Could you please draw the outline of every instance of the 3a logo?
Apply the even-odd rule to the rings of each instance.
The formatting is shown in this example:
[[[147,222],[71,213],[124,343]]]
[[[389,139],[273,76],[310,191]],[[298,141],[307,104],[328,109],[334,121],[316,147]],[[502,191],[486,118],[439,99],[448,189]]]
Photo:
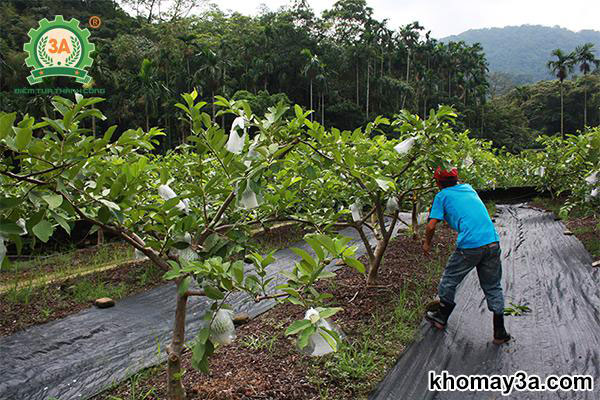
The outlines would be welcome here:
[[[76,19],[65,21],[62,15],[57,15],[53,21],[49,21],[45,18],[40,21],[38,29],[32,29],[27,33],[31,40],[22,47],[29,54],[25,61],[27,66],[33,69],[27,79],[31,85],[39,83],[46,77],[59,76],[66,76],[75,78],[77,82],[85,83],[91,82],[91,78],[84,69],[91,67],[93,61],[89,54],[95,50],[95,45],[89,42],[90,33],[88,29],[81,29]]]

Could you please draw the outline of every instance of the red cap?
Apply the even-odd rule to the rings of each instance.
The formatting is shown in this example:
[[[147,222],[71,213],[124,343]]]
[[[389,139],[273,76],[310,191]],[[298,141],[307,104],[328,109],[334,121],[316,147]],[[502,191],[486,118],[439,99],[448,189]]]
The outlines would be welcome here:
[[[450,171],[442,169],[442,167],[438,167],[435,172],[434,175],[434,179],[438,180],[453,179],[458,179],[458,172],[457,168],[454,168]]]

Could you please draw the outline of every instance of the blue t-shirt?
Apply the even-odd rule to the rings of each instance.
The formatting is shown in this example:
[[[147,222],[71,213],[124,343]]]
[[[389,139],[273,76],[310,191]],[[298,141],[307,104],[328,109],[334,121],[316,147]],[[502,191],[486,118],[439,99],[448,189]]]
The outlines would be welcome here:
[[[473,188],[467,184],[461,184],[443,189],[435,196],[432,207],[430,212],[429,219],[445,220],[451,228],[458,232],[457,247],[462,249],[475,248],[498,241],[499,237],[491,220],[485,206]]]

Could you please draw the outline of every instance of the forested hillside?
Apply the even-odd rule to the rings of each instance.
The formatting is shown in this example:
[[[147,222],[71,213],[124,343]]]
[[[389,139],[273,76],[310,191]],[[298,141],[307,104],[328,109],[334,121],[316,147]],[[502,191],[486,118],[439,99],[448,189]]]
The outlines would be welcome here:
[[[126,2],[107,0],[11,0],[0,3],[1,110],[19,110],[37,115],[51,113],[46,107],[49,96],[30,96],[14,93],[15,88],[29,87],[25,78],[30,73],[24,62],[23,43],[28,41],[27,32],[38,25],[39,20],[61,14],[67,19],[75,17],[85,26],[90,15],[99,15],[103,22],[99,29],[91,29],[91,40],[97,47],[91,72],[95,87],[105,89],[108,109],[102,127],[117,123],[121,126],[164,126],[168,132],[165,146],[176,144],[183,135],[183,125],[173,110],[182,92],[196,88],[203,100],[211,102],[215,96],[247,98],[258,114],[277,101],[298,103],[315,110],[313,117],[324,124],[351,130],[380,114],[390,116],[404,108],[423,116],[440,104],[454,105],[461,114],[459,124],[476,129],[481,126],[481,110],[487,94],[486,61],[479,45],[468,46],[463,43],[442,43],[430,37],[417,22],[395,30],[384,21],[377,20],[364,0],[340,0],[320,15],[315,15],[305,2],[300,0],[279,11],[264,11],[255,17],[226,13],[215,7],[188,17],[164,9],[173,2],[162,1],[163,15],[157,12],[131,17],[120,8]],[[74,83],[68,77],[45,81],[35,87],[74,87]],[[142,0],[127,0],[128,9],[149,3]],[[231,122],[214,115],[222,123]]]
[[[600,31],[586,30],[575,32],[559,27],[549,27],[538,25],[524,25],[499,28],[475,29],[464,32],[458,35],[440,39],[445,42],[462,40],[469,44],[478,43],[482,45],[489,64],[490,72],[495,73],[509,74],[511,80],[517,84],[529,83],[552,78],[546,67],[549,55],[555,48],[560,48],[568,52],[572,51],[580,44],[590,42],[595,44],[596,49],[600,49]]]

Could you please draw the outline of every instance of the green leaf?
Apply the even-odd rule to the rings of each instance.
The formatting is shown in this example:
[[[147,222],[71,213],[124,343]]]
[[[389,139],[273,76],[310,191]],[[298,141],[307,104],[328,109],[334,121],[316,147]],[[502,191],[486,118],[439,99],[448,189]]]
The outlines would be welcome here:
[[[324,319],[324,318],[328,318],[334,315],[338,312],[342,310],[342,308],[340,307],[331,307],[329,308],[319,309],[319,316]]]
[[[333,331],[324,328],[320,328],[319,333],[327,342],[330,345],[334,352],[336,352],[338,348],[338,344],[339,338],[337,334]]]
[[[232,269],[232,274],[236,282],[240,284],[243,282],[244,272],[244,264],[242,261],[238,260],[232,264],[231,271]]]
[[[22,151],[27,148],[32,139],[33,132],[31,128],[25,128],[13,127],[16,134],[15,143],[17,150]]]
[[[361,273],[364,274],[366,270],[364,265],[359,261],[356,259],[347,257],[342,259],[347,264]]]
[[[55,213],[52,213],[52,216],[57,223],[70,235],[71,231],[71,228],[67,221],[61,216]]]
[[[16,112],[12,112],[14,113],[6,114],[0,116],[0,140],[5,138],[10,132],[11,134],[11,129],[16,118]]]
[[[52,235],[54,229],[52,225],[48,220],[42,220],[32,228],[32,230],[36,237],[39,238],[42,242],[46,243]]]
[[[310,246],[320,260],[323,260],[325,257],[322,247],[318,241],[313,237],[311,235],[307,235],[304,239]]]
[[[298,320],[294,322],[286,329],[285,334],[287,336],[295,334],[311,326],[311,322],[309,320],[303,319],[302,320]]]
[[[305,250],[298,248],[294,247],[290,248],[294,253],[302,257],[302,258],[307,264],[313,268],[317,268],[318,264],[317,263]]]
[[[190,245],[188,242],[184,241],[180,241],[173,243],[172,247],[173,247],[180,250],[188,249],[187,248],[191,246]]]
[[[23,199],[18,197],[14,197],[16,198],[0,198],[0,210],[5,209],[10,209],[15,207],[22,203]]]
[[[48,204],[50,209],[56,209],[56,208],[60,207],[63,201],[63,196],[61,195],[55,194],[53,195],[43,195],[42,197]]]
[[[187,291],[189,287],[192,280],[192,277],[188,276],[189,277],[184,278],[182,282],[179,284],[177,288],[179,296],[183,296]]]
[[[311,335],[315,333],[316,329],[316,327],[312,325],[306,329],[301,333],[299,338],[298,339],[298,347],[301,349],[305,347],[308,343],[308,341]]]
[[[224,298],[224,295],[219,288],[215,287],[211,285],[208,285],[204,286],[204,291],[207,297],[208,297],[214,300],[220,300]]]
[[[15,223],[3,223],[5,224],[0,224],[0,234],[6,235],[10,235],[14,234],[18,235],[22,233],[22,228],[20,227]]]

